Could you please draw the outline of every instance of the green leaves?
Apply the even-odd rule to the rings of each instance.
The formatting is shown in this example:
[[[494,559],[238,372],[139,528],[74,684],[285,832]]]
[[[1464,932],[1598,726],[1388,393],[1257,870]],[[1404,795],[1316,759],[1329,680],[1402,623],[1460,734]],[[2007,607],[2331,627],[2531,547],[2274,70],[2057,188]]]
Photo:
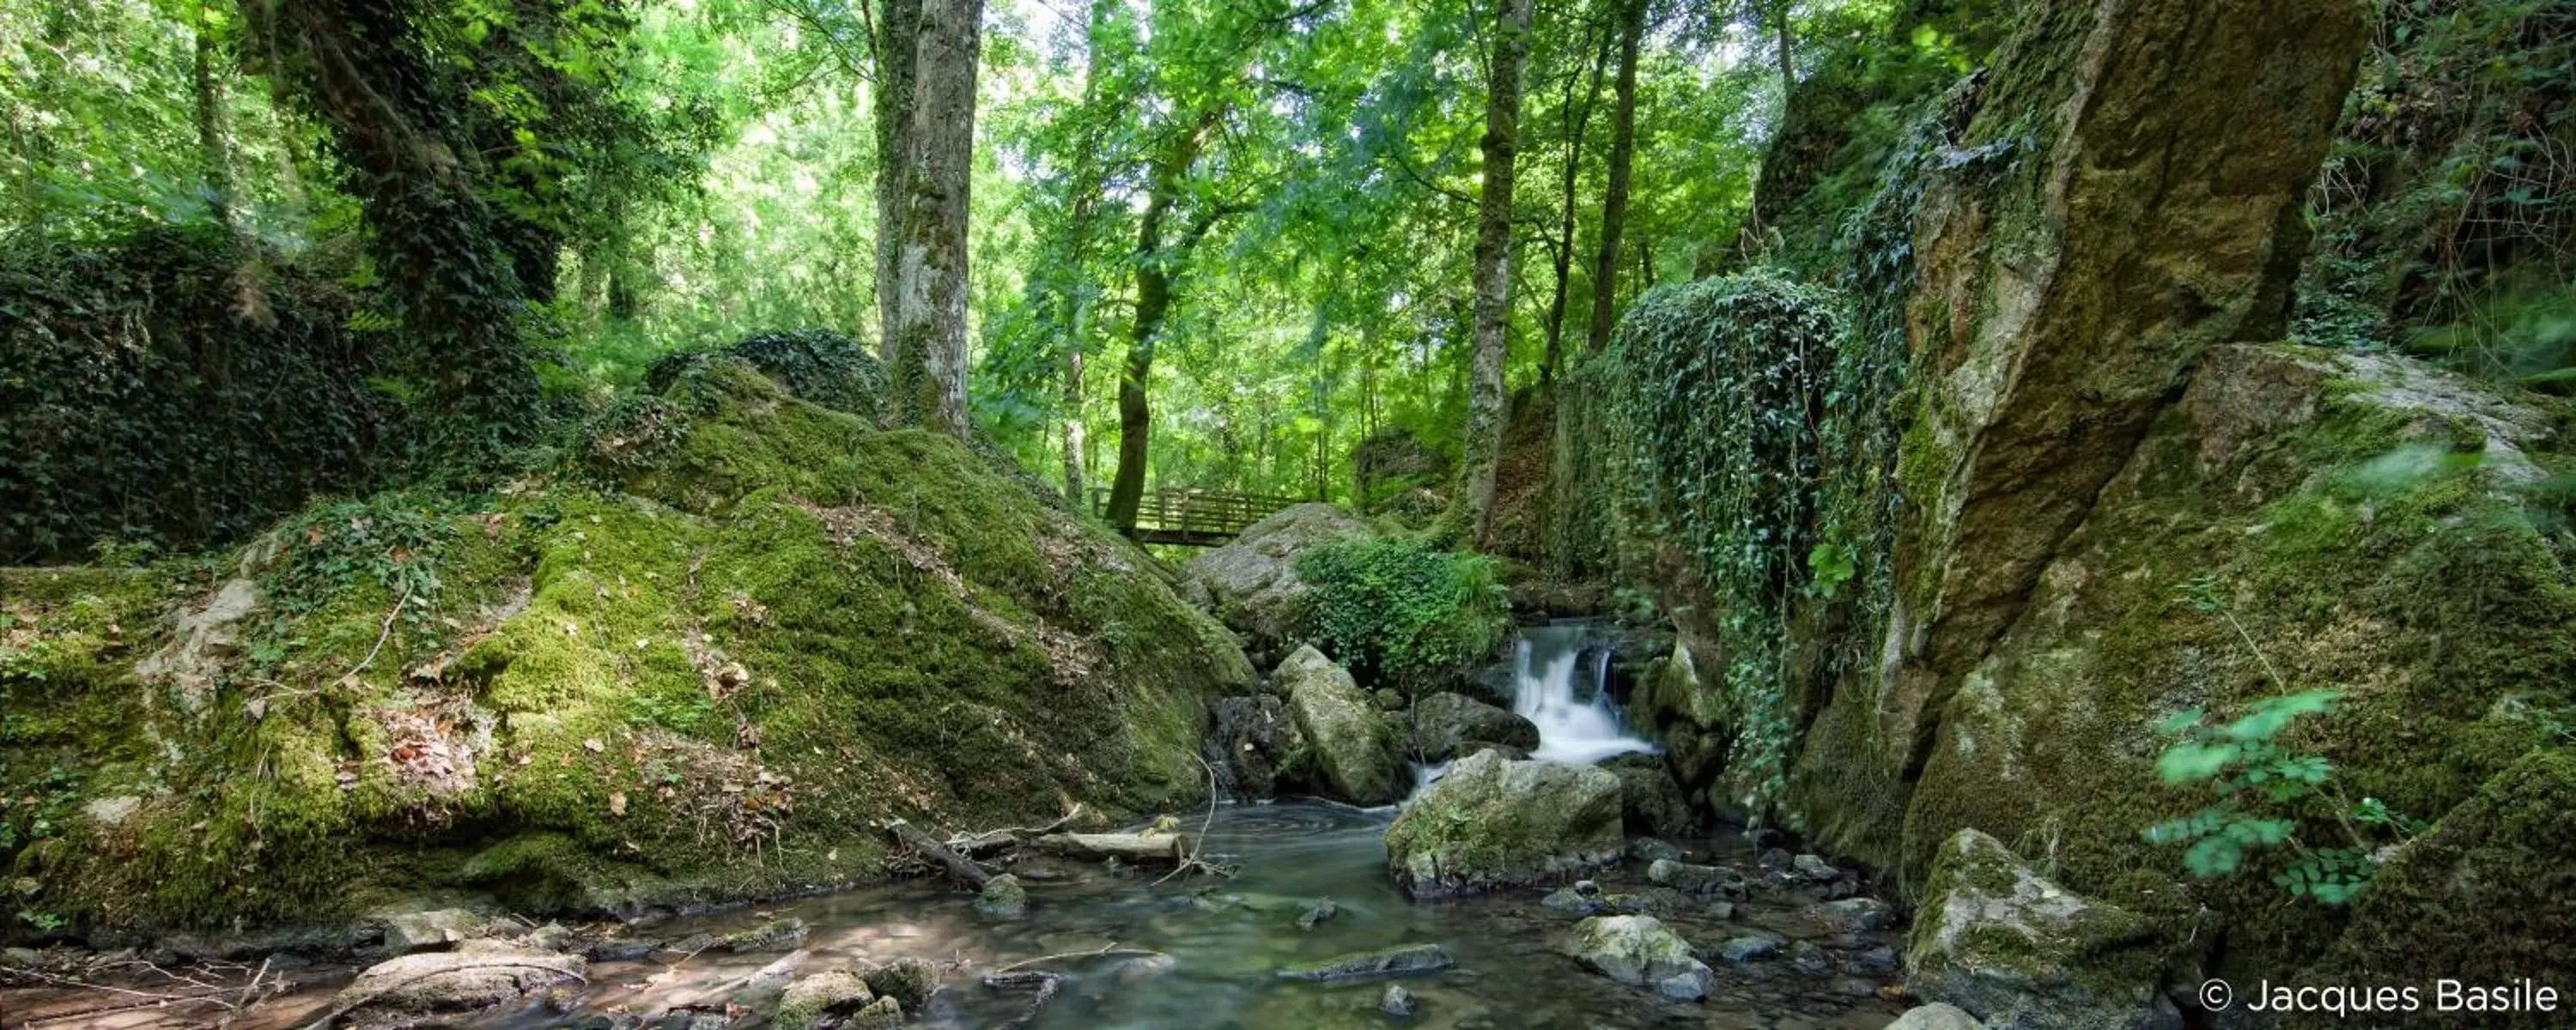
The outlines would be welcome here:
[[[1356,674],[1407,687],[1418,686],[1451,669],[1489,654],[1508,631],[1509,622],[1493,560],[1481,556],[1437,551],[1409,539],[1383,538],[1325,543],[1309,549],[1298,560],[1299,577],[1309,586],[1298,620],[1298,635],[1317,644]]]

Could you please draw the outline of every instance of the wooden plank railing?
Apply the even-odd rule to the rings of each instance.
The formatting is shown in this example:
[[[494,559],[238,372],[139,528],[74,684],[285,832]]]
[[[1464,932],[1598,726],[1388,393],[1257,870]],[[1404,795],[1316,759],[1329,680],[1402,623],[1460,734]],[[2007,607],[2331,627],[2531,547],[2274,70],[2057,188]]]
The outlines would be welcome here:
[[[1133,537],[1148,542],[1214,547],[1232,539],[1249,525],[1282,509],[1301,502],[1300,498],[1192,488],[1167,488],[1146,492],[1140,499]],[[1102,486],[1091,489],[1091,502],[1094,513],[1107,517],[1110,490]]]

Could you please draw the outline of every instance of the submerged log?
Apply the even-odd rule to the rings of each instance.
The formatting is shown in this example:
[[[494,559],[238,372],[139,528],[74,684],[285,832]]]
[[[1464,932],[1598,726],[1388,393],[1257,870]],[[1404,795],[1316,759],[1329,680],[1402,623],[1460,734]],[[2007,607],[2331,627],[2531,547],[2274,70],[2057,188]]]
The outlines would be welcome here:
[[[888,824],[887,829],[899,844],[943,867],[953,877],[979,890],[995,875],[972,861],[958,854],[954,850],[905,821],[898,819]]]
[[[1180,863],[1190,856],[1185,837],[1178,835],[1058,833],[1039,837],[1032,843],[1036,848],[1053,854],[1082,859],[1115,858],[1129,862]]]

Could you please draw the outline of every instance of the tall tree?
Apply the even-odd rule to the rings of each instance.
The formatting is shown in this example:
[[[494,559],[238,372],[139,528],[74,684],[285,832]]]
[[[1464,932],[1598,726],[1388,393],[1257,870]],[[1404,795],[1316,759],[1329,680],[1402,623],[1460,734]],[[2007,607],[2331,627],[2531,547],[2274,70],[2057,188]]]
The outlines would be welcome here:
[[[913,86],[923,0],[883,0],[871,42],[876,73],[873,94],[876,159],[875,201],[876,215],[874,286],[878,315],[880,357],[890,369],[896,362],[899,237],[905,214],[911,164],[914,111]]]
[[[900,233],[895,236],[895,321],[889,328],[893,351],[889,372],[901,421],[963,438],[971,429],[966,401],[968,230],[977,65],[979,58],[981,0],[922,0],[911,83],[909,144]]]
[[[1619,256],[1631,186],[1636,132],[1635,116],[1639,53],[1646,24],[1649,0],[1621,0],[1618,67],[1614,89],[1613,133],[1593,277],[1592,307],[1587,336],[1587,348],[1596,352],[1606,345],[1612,330]]]
[[[1127,354],[1121,370],[1118,393],[1119,429],[1118,465],[1113,475],[1107,516],[1122,532],[1134,529],[1141,503],[1151,432],[1151,417],[1147,390],[1159,337],[1173,299],[1172,284],[1182,262],[1227,210],[1220,206],[1209,207],[1169,242],[1164,236],[1208,136],[1224,114],[1221,106],[1211,102],[1193,123],[1177,127],[1149,169],[1147,204],[1139,222],[1135,261],[1136,298]]]
[[[1472,542],[1481,545],[1490,526],[1509,400],[1505,379],[1510,298],[1511,213],[1521,96],[1521,72],[1528,50],[1532,0],[1503,0],[1498,5],[1493,52],[1490,64],[1486,130],[1481,140],[1483,163],[1474,277],[1473,367],[1465,439],[1465,481],[1453,503],[1452,514]]]
[[[1541,382],[1552,382],[1560,365],[1562,337],[1567,310],[1570,273],[1575,250],[1578,183],[1589,120],[1597,102],[1605,67],[1609,58],[1609,34],[1603,32],[1600,45],[1588,65],[1588,76],[1579,68],[1566,75],[1563,109],[1565,151],[1561,176],[1560,218],[1553,253],[1553,288],[1545,326],[1545,347],[1541,368]],[[1587,80],[1579,102],[1576,98],[1577,83]],[[1585,35],[1588,42],[1596,25],[1587,21]]]
[[[206,170],[209,204],[215,221],[229,232],[240,232],[236,211],[234,163],[225,87],[218,68],[219,52],[206,6],[202,0],[193,9],[192,34],[194,38],[193,73],[196,125]]]

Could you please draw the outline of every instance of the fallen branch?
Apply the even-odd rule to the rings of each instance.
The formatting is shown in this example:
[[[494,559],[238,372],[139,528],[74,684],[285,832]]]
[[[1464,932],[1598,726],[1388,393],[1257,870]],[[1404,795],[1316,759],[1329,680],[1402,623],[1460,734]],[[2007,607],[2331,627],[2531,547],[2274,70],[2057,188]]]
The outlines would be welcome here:
[[[1042,851],[1074,858],[1093,859],[1115,858],[1129,862],[1179,863],[1187,857],[1185,838],[1175,835],[1056,833],[1036,838],[1031,844]]]
[[[1155,881],[1156,886],[1185,872],[1195,870],[1217,875],[1226,875],[1226,871],[1200,860],[1199,855],[1207,835],[1212,825],[1218,802],[1218,778],[1213,768],[1203,756],[1198,759],[1209,778],[1209,806],[1196,842],[1189,849],[1182,861],[1169,873]]]
[[[988,976],[1020,969],[1042,963],[1068,959],[1077,959],[1113,956],[1165,957],[1164,953],[1148,949],[1118,948],[1114,941],[1094,951],[1053,954],[1023,960],[995,968]]]
[[[1083,807],[1078,801],[1060,818],[1042,827],[1015,827],[984,831],[977,834],[952,836],[947,843],[950,848],[962,854],[975,854],[985,850],[1006,845],[1024,844],[1028,837],[1053,833],[1075,820],[1082,813]]]
[[[897,819],[887,824],[887,829],[899,843],[918,854],[935,862],[947,870],[949,874],[979,890],[995,875],[902,819]]]

